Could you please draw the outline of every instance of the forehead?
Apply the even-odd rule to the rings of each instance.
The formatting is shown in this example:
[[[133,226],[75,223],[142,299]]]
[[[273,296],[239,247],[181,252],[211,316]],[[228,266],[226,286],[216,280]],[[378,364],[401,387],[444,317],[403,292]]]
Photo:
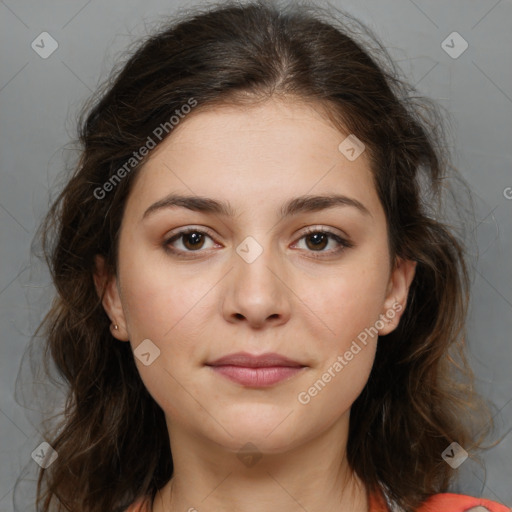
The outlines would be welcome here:
[[[171,148],[175,154],[183,154],[194,148],[194,154],[187,155],[189,160],[210,153],[227,160],[252,158],[252,161],[286,155],[286,162],[306,156],[317,158],[333,154],[333,142],[347,135],[337,130],[323,113],[320,105],[293,100],[273,99],[257,104],[240,106],[229,104],[218,105],[205,110],[200,107],[184,118],[173,130],[171,134],[154,152],[154,157],[158,158],[159,154]]]
[[[224,105],[206,110],[197,109],[183,118],[166,139],[154,150],[136,178],[131,194],[137,197],[136,208],[174,191],[210,197],[227,198],[233,204],[242,206],[248,201],[282,199],[300,195],[339,192],[369,203],[377,200],[368,158],[364,152],[352,162],[338,148],[349,134],[336,128],[317,106],[300,102],[270,100],[256,105],[246,106]]]

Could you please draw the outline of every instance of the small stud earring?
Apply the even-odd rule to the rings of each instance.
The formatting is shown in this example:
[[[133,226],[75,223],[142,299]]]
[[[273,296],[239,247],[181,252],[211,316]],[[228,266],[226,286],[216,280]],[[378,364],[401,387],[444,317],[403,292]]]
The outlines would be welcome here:
[[[112,324],[112,326],[114,330],[118,330],[119,328],[117,324]]]

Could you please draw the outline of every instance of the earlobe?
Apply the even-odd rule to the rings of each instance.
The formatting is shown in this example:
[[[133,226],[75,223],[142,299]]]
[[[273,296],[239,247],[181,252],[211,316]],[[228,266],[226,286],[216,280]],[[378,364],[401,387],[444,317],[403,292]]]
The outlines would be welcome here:
[[[417,263],[415,261],[398,258],[389,280],[387,292],[383,310],[381,315],[384,325],[379,331],[379,335],[382,336],[390,333],[398,326],[400,319],[406,307],[409,289],[414,277]]]
[[[103,256],[95,255],[95,269],[93,277],[97,293],[102,301],[103,308],[111,320],[110,330],[113,336],[121,341],[129,341],[129,336],[126,326],[126,322],[119,291],[116,276],[109,273],[104,260]]]

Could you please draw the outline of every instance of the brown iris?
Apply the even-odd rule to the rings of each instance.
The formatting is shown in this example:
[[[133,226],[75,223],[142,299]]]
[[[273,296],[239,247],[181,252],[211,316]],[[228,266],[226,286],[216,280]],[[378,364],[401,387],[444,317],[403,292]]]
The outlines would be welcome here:
[[[327,234],[318,232],[320,233],[315,233],[310,235],[306,237],[306,243],[309,249],[310,248],[317,249],[321,249],[325,248],[326,244],[327,242],[328,244],[328,238]],[[310,247],[309,243],[311,239],[315,240],[313,242],[313,247]]]
[[[183,243],[186,248],[191,250],[200,249],[204,243],[204,234],[197,232],[190,232],[182,235],[183,239]],[[190,247],[189,245],[190,242]]]

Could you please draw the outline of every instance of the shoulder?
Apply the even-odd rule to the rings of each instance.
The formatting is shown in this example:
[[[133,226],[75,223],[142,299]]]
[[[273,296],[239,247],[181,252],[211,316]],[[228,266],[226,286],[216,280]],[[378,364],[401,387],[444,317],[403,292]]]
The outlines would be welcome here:
[[[486,499],[457,494],[447,493],[432,495],[424,502],[417,512],[512,512],[512,509],[497,502]],[[126,512],[148,512],[148,509],[143,499],[139,499],[124,511]]]
[[[447,493],[433,495],[426,500],[417,512],[511,512],[512,509],[500,503],[486,499],[457,494]]]

